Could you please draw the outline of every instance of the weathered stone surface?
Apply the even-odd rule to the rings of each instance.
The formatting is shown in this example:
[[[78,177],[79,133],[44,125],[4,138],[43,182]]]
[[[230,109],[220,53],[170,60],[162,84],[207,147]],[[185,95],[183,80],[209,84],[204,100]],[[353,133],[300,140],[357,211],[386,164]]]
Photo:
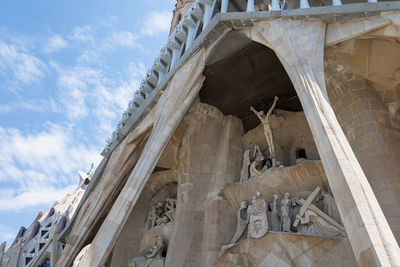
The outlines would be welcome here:
[[[354,259],[349,242],[347,238],[326,238],[306,236],[290,233],[269,233],[260,239],[247,239],[241,242],[237,245],[228,249],[224,254],[219,257],[214,266],[223,267],[240,266],[244,267],[251,266],[307,266],[357,266],[357,262]]]

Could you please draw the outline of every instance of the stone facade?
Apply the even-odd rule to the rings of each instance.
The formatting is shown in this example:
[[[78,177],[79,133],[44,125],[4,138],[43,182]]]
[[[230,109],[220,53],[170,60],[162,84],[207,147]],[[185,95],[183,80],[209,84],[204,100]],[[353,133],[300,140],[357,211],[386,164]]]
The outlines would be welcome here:
[[[64,248],[64,244],[56,239],[70,222],[85,192],[85,190],[90,181],[92,174],[90,170],[88,173],[79,172],[80,178],[79,184],[75,191],[65,197],[61,202],[57,202],[45,213],[40,212],[32,224],[27,228],[22,226],[17,236],[6,252],[1,251],[0,258],[0,266],[8,267],[31,266],[39,266],[43,267],[54,266]]]
[[[168,43],[141,85],[140,92],[147,97],[135,95],[104,152],[105,158],[97,169],[82,201],[67,228],[56,240],[63,246],[55,266],[321,266],[400,266],[400,251],[397,243],[400,238],[399,180],[400,170],[400,97],[400,44],[400,5],[383,3],[290,10],[258,12],[266,8],[261,1],[203,1],[178,1],[172,25],[178,24],[172,32]],[[20,255],[11,248],[6,255]],[[20,247],[23,242],[21,238],[12,247]],[[302,0],[299,5],[306,8],[308,1]],[[297,2],[288,1],[289,6],[296,8]],[[185,13],[184,20],[179,17],[183,9]],[[272,10],[279,3],[272,1]]]

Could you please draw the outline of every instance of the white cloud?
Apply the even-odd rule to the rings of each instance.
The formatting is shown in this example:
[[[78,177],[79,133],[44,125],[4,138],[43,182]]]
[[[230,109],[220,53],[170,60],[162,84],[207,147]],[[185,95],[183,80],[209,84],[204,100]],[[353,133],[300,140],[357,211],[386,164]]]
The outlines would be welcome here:
[[[65,194],[72,191],[77,185],[79,179],[76,173],[78,169],[87,169],[93,160],[97,165],[101,158],[96,147],[82,144],[79,140],[79,134],[70,127],[61,126],[52,124],[47,124],[42,132],[25,134],[16,129],[7,129],[0,127],[0,152],[2,156],[0,159],[0,211],[8,210],[11,211],[17,211],[23,208],[41,205],[50,205],[56,200],[62,199]]]
[[[64,48],[68,46],[68,44],[62,37],[58,35],[54,35],[48,39],[48,42],[44,49],[45,52],[48,53],[52,53]]]
[[[27,100],[20,101],[4,104],[0,104],[0,114],[5,114],[17,111],[23,111],[44,112],[60,112],[60,111],[54,99],[25,99]]]
[[[112,50],[118,47],[132,48],[139,47],[140,47],[139,43],[136,42],[137,38],[135,35],[130,32],[124,31],[114,31],[104,39],[102,46],[102,50]]]
[[[107,27],[112,27],[118,23],[118,18],[116,16],[112,15],[107,15],[107,16],[103,18],[100,20],[101,24]]]
[[[58,188],[51,185],[42,185],[42,187],[36,188],[30,188],[30,191],[25,191],[18,194],[12,195],[0,195],[0,201],[1,205],[0,207],[0,211],[17,211],[26,208],[34,207],[39,205],[44,206],[51,206],[55,201],[59,201],[63,199],[67,194],[73,192],[77,185],[78,178],[76,184],[72,184],[66,187]],[[1,240],[5,239],[0,239]]]
[[[45,64],[41,60],[36,57],[32,55],[27,54],[24,48],[20,47],[0,41],[0,74],[2,73],[6,76],[9,71],[13,73],[15,80],[26,85],[34,83],[39,81],[44,76],[44,72],[46,68]]]
[[[74,40],[84,42],[93,40],[94,36],[93,35],[93,28],[90,26],[84,26],[82,27],[77,27],[75,28],[71,37]]]
[[[145,65],[141,62],[130,62],[127,69],[128,76],[130,77],[130,80],[144,78],[147,70]]]
[[[76,59],[76,65],[68,66],[52,61],[46,65],[21,45],[11,44],[0,41],[0,75],[12,73],[19,82],[29,84],[40,81],[48,74],[54,74],[51,79],[55,78],[55,91],[46,99],[17,99],[0,105],[0,114],[11,113],[17,110],[26,110],[38,112],[50,112],[50,115],[59,115],[56,124],[48,122],[38,131],[0,127],[0,211],[11,212],[46,205],[50,206],[55,200],[60,200],[77,186],[78,180],[77,169],[86,170],[92,161],[96,164],[102,159],[99,153],[104,144],[103,140],[111,134],[134,92],[138,89],[140,80],[145,76],[146,68],[142,62],[132,62],[122,71],[112,71],[108,70],[106,52],[118,52],[118,48],[140,48],[141,31],[136,33],[121,30],[115,27],[116,19],[110,16],[99,25],[76,27],[68,38],[63,39],[61,34],[50,35],[47,47],[37,49],[51,54],[64,48],[77,50],[80,54]],[[150,21],[159,27],[154,31],[147,30],[145,34],[155,35],[169,30],[169,13],[165,12],[166,19],[161,19],[163,12],[152,15],[156,21]],[[2,230],[0,226],[0,239],[7,239],[7,236],[2,237]],[[104,30],[100,36],[99,26]],[[91,133],[84,134],[89,128]]]
[[[153,36],[162,33],[168,32],[170,28],[170,25],[172,17],[172,12],[162,11],[164,12],[153,12],[147,17],[144,20],[141,32],[142,34],[149,35]]]

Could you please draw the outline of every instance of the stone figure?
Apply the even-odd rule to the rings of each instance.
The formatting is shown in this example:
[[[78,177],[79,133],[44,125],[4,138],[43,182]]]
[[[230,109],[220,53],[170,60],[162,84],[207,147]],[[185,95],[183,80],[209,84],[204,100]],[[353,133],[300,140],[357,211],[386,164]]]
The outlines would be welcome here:
[[[260,238],[264,236],[268,231],[268,222],[267,215],[266,210],[267,212],[267,206],[266,202],[261,196],[261,192],[257,191],[251,202],[251,204],[248,208],[249,212],[249,220],[248,233],[248,237],[253,238]]]
[[[279,196],[275,194],[273,196],[272,208],[271,206],[272,213],[271,224],[271,229],[274,231],[279,231],[279,213],[277,205],[278,198]]]
[[[162,255],[165,249],[165,243],[162,237],[156,237],[156,240],[154,244],[147,252],[145,256],[141,255],[142,256],[137,256],[131,259],[128,264],[127,266],[130,267],[163,267],[164,265],[165,257]]]
[[[296,219],[293,226],[297,228],[300,233],[305,234],[321,236],[333,237],[346,235],[344,227],[321,210],[317,207],[312,204],[320,191],[320,189],[318,186],[310,195],[306,200],[299,198],[295,200],[301,207],[299,212],[300,213],[296,215]]]
[[[290,232],[291,220],[290,213],[291,203],[290,194],[287,192],[286,192],[281,202],[281,212],[282,230],[284,232]]]
[[[147,224],[148,230],[149,230],[154,227],[164,225],[166,224],[174,221],[174,219],[176,208],[176,199],[168,198],[163,202],[159,202],[152,207],[150,208],[147,220]]]
[[[174,221],[175,212],[176,208],[176,200],[171,198],[168,198],[166,202],[166,208],[165,214],[168,218],[170,223]]]
[[[328,193],[323,190],[322,189],[319,195],[318,195],[316,200],[317,206],[317,207],[323,211],[335,220],[341,223],[341,218],[335,201],[333,197]]]
[[[149,259],[150,258],[162,258],[162,254],[163,250],[165,247],[165,245],[162,237],[156,237],[156,241],[154,245],[150,248],[145,257]]]
[[[167,224],[169,222],[169,218],[165,215],[156,220],[156,225],[158,226]]]
[[[247,201],[242,201],[239,209],[237,212],[237,222],[236,231],[230,243],[233,244],[235,243],[242,237],[244,233],[247,228],[249,221],[248,209],[248,205]]]
[[[320,187],[318,186],[309,196],[305,201],[304,203],[300,203],[301,207],[298,216],[299,214],[301,218],[303,216],[305,212],[312,204],[320,191]],[[298,219],[296,215],[296,219],[294,223],[293,224],[294,227],[297,227],[297,225],[299,222],[299,217]],[[301,201],[298,199],[296,199],[296,201]]]
[[[262,124],[264,129],[264,132],[268,146],[269,151],[272,162],[272,165],[275,166],[276,159],[273,141],[272,131],[271,129],[269,120],[273,110],[275,107],[278,100],[278,96],[275,96],[274,101],[271,107],[267,113],[265,115],[263,111],[257,112],[252,105],[249,109],[254,112],[257,117],[258,117]]]
[[[149,213],[148,218],[149,227],[148,228],[149,230],[154,227],[156,226],[156,222],[159,217],[157,214],[157,210],[156,206],[154,206],[150,209]]]
[[[244,151],[243,158],[243,163],[241,172],[241,176],[240,181],[243,181],[248,179],[249,177],[249,168],[251,163],[250,158],[250,153],[251,147]]]
[[[250,175],[251,177],[258,176],[262,174],[262,170],[264,165],[264,161],[265,159],[258,145],[255,145],[254,148],[253,157],[254,159],[250,166]]]
[[[299,219],[300,223],[300,227],[297,227],[300,233],[309,235],[324,236],[330,237],[345,236],[345,232],[320,216],[314,211],[307,209],[303,216],[297,215],[295,219]]]

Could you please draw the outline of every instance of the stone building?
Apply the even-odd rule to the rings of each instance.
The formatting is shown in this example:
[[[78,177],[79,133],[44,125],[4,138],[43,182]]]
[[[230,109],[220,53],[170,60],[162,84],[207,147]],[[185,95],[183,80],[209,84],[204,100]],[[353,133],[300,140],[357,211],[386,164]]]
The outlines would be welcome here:
[[[14,241],[9,247],[7,251],[4,251],[6,246],[6,241],[0,247],[0,266],[8,267],[25,266],[33,266],[46,267],[55,266],[56,261],[60,256],[64,248],[64,244],[58,241],[58,236],[64,231],[66,226],[70,221],[74,214],[85,192],[86,188],[90,181],[92,175],[91,171],[84,173],[79,171],[80,180],[78,186],[71,194],[67,194],[61,202],[55,202],[53,206],[45,213],[39,212],[36,218],[28,228],[21,227]]]
[[[174,15],[170,37],[132,99],[102,153],[103,158],[73,216],[57,239],[63,248],[55,266],[355,266],[400,266],[400,204],[400,2],[312,1],[197,0],[178,2]]]

